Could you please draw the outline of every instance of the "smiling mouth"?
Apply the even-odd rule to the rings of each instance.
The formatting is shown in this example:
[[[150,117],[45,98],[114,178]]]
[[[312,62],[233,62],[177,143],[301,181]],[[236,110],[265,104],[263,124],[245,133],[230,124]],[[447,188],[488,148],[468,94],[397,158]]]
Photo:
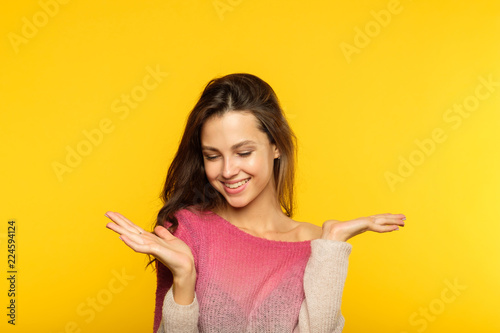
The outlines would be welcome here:
[[[247,183],[250,179],[250,178],[243,180],[239,182],[230,184],[228,183],[223,183],[224,185],[225,186],[231,189],[235,189]]]

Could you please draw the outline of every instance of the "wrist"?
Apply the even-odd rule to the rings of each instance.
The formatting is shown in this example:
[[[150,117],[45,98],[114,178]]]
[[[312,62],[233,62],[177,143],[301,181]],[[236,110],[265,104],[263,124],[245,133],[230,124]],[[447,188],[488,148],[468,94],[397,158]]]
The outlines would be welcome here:
[[[331,240],[344,242],[348,240],[350,238],[344,231],[343,233],[341,228],[331,227],[333,228],[323,228],[323,232],[321,238],[322,239],[326,239]]]
[[[196,281],[196,272],[194,269],[185,272],[181,274],[173,274],[173,283],[182,286],[189,284],[190,284]]]
[[[192,303],[194,299],[195,295],[196,272],[194,271],[190,274],[179,276],[174,276],[173,281],[172,288],[174,300],[177,304],[184,305],[188,305]]]
[[[193,284],[193,286],[196,281],[196,270],[194,266],[193,264],[192,266],[188,267],[185,268],[180,271],[172,272],[173,274],[173,283],[178,286],[185,286]]]

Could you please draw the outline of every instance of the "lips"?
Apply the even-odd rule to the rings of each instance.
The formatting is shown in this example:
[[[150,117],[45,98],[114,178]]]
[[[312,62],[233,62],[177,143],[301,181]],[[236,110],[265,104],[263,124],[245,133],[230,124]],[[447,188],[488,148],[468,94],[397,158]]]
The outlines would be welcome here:
[[[241,181],[234,183],[227,183],[223,182],[224,186],[231,189],[235,189],[247,183],[250,179],[251,178],[248,178]]]

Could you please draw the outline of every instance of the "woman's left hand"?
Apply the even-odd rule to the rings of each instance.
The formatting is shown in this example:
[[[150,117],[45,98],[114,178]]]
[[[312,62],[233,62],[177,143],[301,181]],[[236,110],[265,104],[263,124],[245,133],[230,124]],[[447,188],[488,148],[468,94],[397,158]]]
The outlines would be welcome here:
[[[386,213],[384,214],[379,214],[366,217],[362,217],[352,220],[343,222],[335,220],[328,220],[323,223],[322,230],[323,230],[321,239],[326,239],[342,241],[346,241],[351,238],[366,231],[372,231],[382,233],[399,230],[399,226],[403,226],[405,225],[404,221],[406,218],[404,214],[394,214]]]

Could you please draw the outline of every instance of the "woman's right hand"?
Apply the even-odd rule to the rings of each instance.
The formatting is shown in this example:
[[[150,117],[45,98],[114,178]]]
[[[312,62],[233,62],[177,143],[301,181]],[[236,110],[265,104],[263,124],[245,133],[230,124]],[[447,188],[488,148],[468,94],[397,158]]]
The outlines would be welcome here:
[[[181,240],[170,233],[165,227],[159,226],[155,227],[154,233],[148,232],[136,225],[119,213],[107,211],[105,215],[113,221],[108,223],[106,227],[120,234],[120,239],[128,246],[136,252],[152,255],[166,266],[172,272],[173,278],[173,286],[174,298],[177,303],[186,305],[191,304],[194,298],[194,287],[196,279],[196,272],[194,264],[194,259],[190,248]]]

